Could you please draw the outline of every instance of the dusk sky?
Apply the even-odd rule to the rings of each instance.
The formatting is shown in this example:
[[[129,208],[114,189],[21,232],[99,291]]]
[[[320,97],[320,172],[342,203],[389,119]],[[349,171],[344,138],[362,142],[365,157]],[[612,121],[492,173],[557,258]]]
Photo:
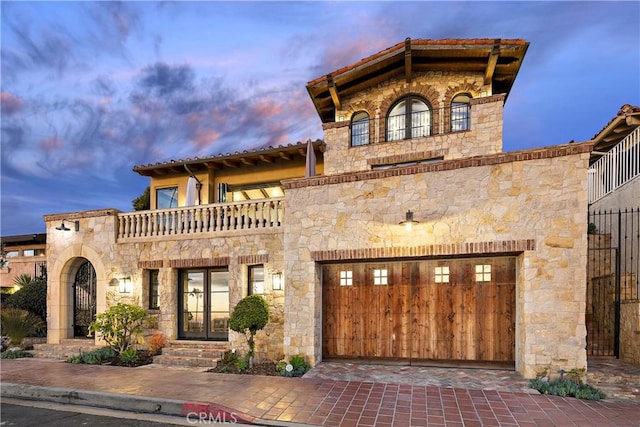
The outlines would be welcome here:
[[[522,38],[531,43],[504,110],[504,151],[509,151],[589,140],[603,128],[624,104],[640,105],[640,2],[147,2],[1,2],[1,236],[45,232],[42,215],[105,208],[132,211],[132,200],[142,193],[150,181],[132,171],[133,166],[294,143],[323,137],[321,123],[305,88],[306,83],[393,45],[406,39],[479,38]]]

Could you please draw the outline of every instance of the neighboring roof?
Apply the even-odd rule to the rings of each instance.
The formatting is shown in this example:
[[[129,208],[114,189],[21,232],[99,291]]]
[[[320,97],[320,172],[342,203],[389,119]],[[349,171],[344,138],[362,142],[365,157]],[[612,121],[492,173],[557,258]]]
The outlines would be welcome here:
[[[4,236],[0,237],[0,243],[6,247],[17,246],[31,244],[41,244],[46,243],[46,234],[43,233],[39,234],[16,235],[12,236]]]
[[[384,50],[308,83],[307,90],[323,123],[333,122],[336,108],[340,108],[341,99],[396,76],[404,76],[409,83],[414,73],[430,71],[479,72],[484,74],[485,84],[491,83],[493,87],[493,94],[509,94],[529,45],[527,41],[520,39],[447,39],[440,40],[422,39],[412,40],[408,38],[404,41]]]
[[[591,154],[590,160],[590,164],[592,164],[605,154],[633,131],[640,126],[640,106],[633,106],[625,103],[620,109],[615,117],[599,132],[590,140],[594,142],[594,148]]]
[[[192,172],[196,172],[211,169],[220,169],[224,167],[254,166],[260,162],[272,163],[276,159],[281,159],[288,161],[298,156],[306,157],[306,150],[308,142],[299,142],[283,146],[262,148],[254,150],[245,150],[240,152],[221,154],[200,158],[196,157],[179,160],[173,160],[161,163],[150,164],[146,165],[134,166],[133,171],[143,176],[160,176],[179,173],[182,174],[187,173],[187,169]],[[312,143],[315,152],[321,153],[325,151],[325,145],[324,141],[318,139]]]

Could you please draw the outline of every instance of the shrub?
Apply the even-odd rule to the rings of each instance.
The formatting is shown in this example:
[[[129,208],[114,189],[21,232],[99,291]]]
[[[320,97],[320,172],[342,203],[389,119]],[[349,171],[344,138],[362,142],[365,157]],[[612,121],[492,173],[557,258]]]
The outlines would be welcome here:
[[[135,361],[137,357],[137,353],[135,349],[135,348],[130,347],[122,352],[121,354],[120,352],[119,358],[122,362],[127,363],[131,363]]]
[[[164,334],[158,331],[153,334],[148,340],[148,345],[149,351],[152,355],[156,355],[160,354],[162,349],[167,345],[167,340]]]
[[[25,310],[10,307],[2,310],[0,314],[0,327],[2,334],[8,336],[12,345],[20,345],[25,337],[37,334],[37,332],[44,328],[44,323],[39,317],[32,314]]]
[[[0,359],[7,359],[28,358],[32,358],[33,356],[32,354],[23,350],[8,350],[1,353],[0,354]]]
[[[252,362],[255,351],[255,342],[254,338],[256,333],[264,328],[269,320],[269,308],[265,299],[260,295],[249,295],[241,300],[236,306],[231,315],[229,322],[229,326],[233,331],[244,334],[249,346],[249,352],[248,354],[250,366],[252,366]]]
[[[299,377],[304,375],[310,368],[304,357],[305,356],[298,355],[294,356],[291,356],[288,363],[284,360],[279,361],[276,367],[277,370],[281,375],[289,377]]]
[[[27,311],[41,318],[45,326],[43,330],[38,332],[45,332],[42,336],[46,336],[46,304],[47,293],[46,278],[42,277],[38,277],[33,279],[28,275],[24,274],[14,278],[14,283],[21,288],[6,299],[6,305]]]
[[[563,378],[559,378],[551,381],[547,381],[543,379],[532,379],[528,382],[530,387],[539,391],[540,393],[565,397],[574,397],[587,400],[598,400],[606,398],[606,394],[593,387],[586,384],[581,384],[577,383],[571,379]]]
[[[143,329],[144,322],[147,312],[144,308],[134,305],[120,303],[111,307],[104,312],[96,315],[96,320],[90,324],[89,329],[90,334],[99,333],[105,341],[109,347],[113,349],[116,355],[120,355],[135,344]]]
[[[72,356],[67,359],[67,363],[82,364],[101,364],[115,357],[115,353],[113,349],[109,347],[102,347],[102,348],[90,351],[91,352],[82,352],[77,356]]]

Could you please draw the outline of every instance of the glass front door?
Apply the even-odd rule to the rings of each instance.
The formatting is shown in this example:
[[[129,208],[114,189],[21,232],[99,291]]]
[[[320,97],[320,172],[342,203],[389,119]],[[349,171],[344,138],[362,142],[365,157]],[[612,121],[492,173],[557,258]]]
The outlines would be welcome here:
[[[179,334],[180,338],[227,341],[228,337],[229,302],[228,271],[216,269],[200,269],[196,270],[185,270],[180,273],[180,315]]]

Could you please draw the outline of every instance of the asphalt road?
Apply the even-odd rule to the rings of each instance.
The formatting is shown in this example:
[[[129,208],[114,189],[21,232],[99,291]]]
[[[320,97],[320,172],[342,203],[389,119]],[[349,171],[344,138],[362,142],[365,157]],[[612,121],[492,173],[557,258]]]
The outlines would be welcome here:
[[[185,426],[206,425],[205,423],[198,423],[197,420],[177,417],[173,417],[149,414],[140,414],[71,405],[66,405],[43,402],[26,401],[14,399],[4,398],[0,404],[0,426],[40,427],[44,426],[49,427],[99,426],[104,427],[156,427],[166,425],[181,425]],[[208,425],[217,425],[213,422]]]

